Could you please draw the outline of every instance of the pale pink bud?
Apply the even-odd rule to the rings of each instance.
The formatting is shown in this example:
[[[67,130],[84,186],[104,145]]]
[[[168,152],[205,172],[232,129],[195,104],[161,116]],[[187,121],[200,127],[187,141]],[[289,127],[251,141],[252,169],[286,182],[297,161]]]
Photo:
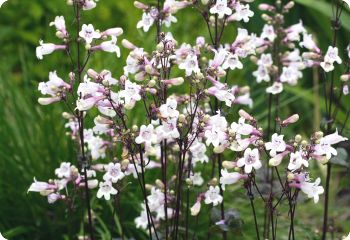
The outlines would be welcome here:
[[[100,34],[103,36],[113,36],[117,37],[123,34],[123,29],[121,28],[116,27],[118,28],[112,28],[108,29]]]
[[[242,109],[240,110],[238,111],[240,112],[238,112],[241,117],[249,121],[255,120],[254,119],[252,116]]]
[[[149,8],[148,6],[138,1],[134,1],[134,6],[139,9],[146,10]]]
[[[177,78],[168,79],[166,80],[162,80],[162,82],[168,85],[171,85],[169,84],[177,86],[183,84],[184,80],[185,79],[181,77],[177,77]]]
[[[134,44],[129,41],[125,39],[123,39],[121,43],[122,43],[122,46],[128,49],[133,50],[137,48]]]
[[[285,127],[290,124],[297,122],[299,119],[299,115],[297,114],[295,114],[282,121],[281,125],[284,127]]]
[[[38,103],[42,105],[48,105],[52,103],[57,102],[61,100],[61,97],[52,97],[48,98],[40,98],[38,99]]]
[[[271,5],[267,4],[263,3],[265,4],[259,4],[258,8],[263,11],[274,11],[275,9],[275,7]]]

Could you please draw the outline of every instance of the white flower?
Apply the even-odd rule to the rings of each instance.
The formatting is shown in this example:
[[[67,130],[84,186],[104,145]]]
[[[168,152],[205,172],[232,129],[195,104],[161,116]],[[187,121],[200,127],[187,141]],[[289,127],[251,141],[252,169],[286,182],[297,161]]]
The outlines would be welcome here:
[[[330,72],[334,70],[334,64],[332,62],[328,61],[324,61],[320,63],[320,65],[324,70],[326,72]]]
[[[55,170],[55,174],[60,178],[70,178],[71,174],[71,163],[67,162],[63,162],[59,165],[61,166]]]
[[[100,47],[103,51],[112,53],[116,53],[116,54],[119,59],[120,55],[120,50],[119,46],[115,45],[117,44],[117,38],[114,36],[112,36],[110,41],[105,41],[101,43]]]
[[[222,187],[223,190],[225,190],[225,185],[229,185],[233,184],[237,182],[241,179],[241,174],[237,172],[228,173],[227,169],[222,169],[221,172],[220,183]]]
[[[148,217],[147,212],[145,208],[145,204],[142,204],[143,210],[141,212],[140,216],[136,218],[135,219],[134,221],[136,225],[136,228],[141,228],[146,230],[148,225]]]
[[[346,4],[350,7],[350,0],[343,0]],[[348,240],[349,237],[350,240],[350,232],[348,237],[347,239],[346,237],[346,240]]]
[[[0,240],[7,240],[7,239],[3,237],[1,233],[0,234]],[[2,3],[0,2],[0,8],[2,4],[8,0],[0,0],[1,1],[3,1]]]
[[[157,127],[156,131],[157,135],[157,138],[158,142],[164,139],[171,140],[175,139],[180,137],[179,130],[178,132],[177,125],[177,118],[168,118],[167,120],[162,122],[162,125]]]
[[[155,142],[156,140],[156,136],[154,132],[154,126],[151,124],[147,125],[149,126],[143,125],[141,126],[139,135],[135,140],[136,143],[139,144],[145,143],[146,146],[150,146],[152,142]]]
[[[51,95],[52,97],[56,97],[57,95],[64,87],[68,89],[71,88],[70,85],[65,82],[60,78],[57,75],[56,71],[49,73],[49,81],[45,82],[40,82],[38,88],[39,91],[44,95]]]
[[[213,204],[213,206],[217,206],[219,204],[223,201],[223,197],[220,194],[220,188],[218,186],[212,187],[214,186],[210,186],[208,191],[205,194],[205,204]]]
[[[263,28],[263,30],[260,37],[263,39],[267,39],[271,42],[273,42],[277,35],[276,34],[272,25],[265,24]]]
[[[191,216],[197,216],[199,214],[201,207],[201,203],[200,201],[196,201],[196,203],[192,206],[190,210],[191,212]]]
[[[323,193],[324,193],[324,188],[321,186],[319,186],[321,179],[319,178],[318,177],[314,183],[306,182],[307,181],[302,182],[300,187],[301,191],[305,193],[309,198],[313,198],[314,199],[314,203],[317,203],[319,200],[319,195]]]
[[[244,20],[242,21],[246,22],[249,22],[249,18],[253,16],[254,16],[254,12],[250,10],[250,7],[247,3],[246,5],[238,3],[237,3],[235,8],[234,19],[238,21]]]
[[[243,167],[244,165],[244,169],[245,173],[251,173],[252,169],[258,169],[262,167],[261,160],[260,162],[259,155],[259,150],[255,148],[256,149],[247,148],[244,153],[244,157],[239,159],[237,162],[237,166],[239,167]]]
[[[314,50],[318,51],[318,48],[312,37],[312,34],[303,33],[303,41],[299,43],[300,46],[306,48],[310,50]]]
[[[283,84],[280,82],[274,82],[272,86],[271,84],[271,86],[266,88],[266,92],[274,95],[281,93],[283,90]]]
[[[149,28],[153,25],[154,21],[154,18],[150,15],[152,14],[144,12],[142,16],[142,18],[137,24],[137,28],[143,28],[143,29],[144,32],[148,32]]]
[[[91,44],[94,39],[98,39],[101,38],[101,34],[95,30],[92,24],[87,24],[89,25],[84,24],[82,25],[82,29],[79,33],[79,36],[84,39],[87,45]]]
[[[176,117],[176,119],[179,115],[179,112],[176,110],[177,106],[177,102],[175,98],[170,97],[168,98],[167,99],[166,104],[161,105],[159,109],[160,113],[162,117],[163,118]]]
[[[204,181],[201,175],[201,172],[197,172],[199,173],[194,173],[194,174],[190,176],[191,181],[192,179],[192,184],[196,186],[201,186],[204,182]]]
[[[329,46],[327,52],[325,56],[325,61],[332,62],[332,63],[337,62],[339,64],[343,63],[342,62],[342,61],[338,54],[338,48],[336,47]]]
[[[215,86],[208,88],[208,93],[215,96],[219,101],[221,101],[225,102],[225,105],[229,107],[231,107],[232,104],[235,99],[235,97],[233,94],[231,89],[224,89],[226,88],[221,89],[216,86]]]
[[[37,181],[34,177],[34,181],[29,188],[27,192],[43,192],[51,189],[55,189],[57,187],[54,185],[50,184],[46,182],[43,182]]]
[[[159,208],[163,206],[164,202],[164,194],[161,190],[154,187],[152,187],[151,192],[151,194],[147,196],[148,203],[149,205],[150,211],[155,211]]]
[[[243,64],[241,63],[237,54],[233,54],[230,52],[227,56],[225,61],[224,62],[222,66],[223,69],[226,69],[231,68],[229,69],[233,70],[237,68],[237,69],[241,69],[243,68]]]
[[[295,85],[297,84],[297,80],[302,77],[302,74],[295,65],[291,65],[287,67],[283,67],[282,73],[280,77],[280,81],[282,82],[286,82],[290,84],[291,85]]]
[[[342,240],[350,240],[350,232],[349,235],[344,237]],[[345,0],[343,1],[347,1],[347,2],[350,7],[350,0]]]
[[[336,132],[332,134],[328,135],[325,136],[320,139],[320,143],[316,145],[315,146],[315,154],[318,155],[326,155],[326,158],[329,160],[332,156],[332,155],[336,156],[338,154],[337,153],[336,149],[331,146],[340,142],[345,141],[348,139],[339,135],[337,129]]]
[[[96,3],[95,0],[86,0],[84,1],[83,2],[83,10],[90,10],[96,7]]]
[[[55,34],[58,36],[63,38],[67,36],[66,26],[65,24],[65,20],[63,16],[56,16],[55,20],[49,24],[51,25],[49,26],[55,26],[55,27],[58,32],[58,34]]]
[[[121,170],[121,166],[120,163],[109,163],[107,167],[107,172],[104,174],[103,179],[106,181],[112,181],[110,182],[115,183],[122,179],[125,175],[124,174]]]
[[[183,62],[179,64],[179,69],[182,69],[186,71],[186,76],[190,76],[192,73],[196,73],[200,72],[200,70],[198,64],[197,56],[195,54],[191,53],[189,54],[188,54],[186,58]]]
[[[282,152],[286,149],[286,145],[283,139],[284,136],[283,135],[279,135],[276,133],[275,132],[272,136],[272,138],[271,142],[269,142],[265,143],[265,146],[266,150],[270,150],[270,156],[273,157],[275,156],[277,152]]]
[[[112,186],[112,182],[108,181],[104,181],[106,182],[100,182],[99,187],[99,189],[97,193],[97,198],[101,198],[104,197],[106,201],[107,200],[110,200],[110,195],[115,195],[119,192]]]
[[[270,80],[270,78],[268,70],[265,66],[261,65],[260,65],[257,70],[253,72],[253,76],[255,76],[258,83],[262,82],[263,81],[269,82]]]
[[[258,63],[259,66],[262,66],[260,65],[267,67],[273,66],[272,65],[273,63],[272,56],[269,52],[268,54],[261,54],[260,58],[257,63]]]
[[[42,60],[44,55],[48,55],[52,53],[56,50],[60,49],[64,49],[67,47],[64,45],[57,45],[50,43],[44,43],[43,40],[40,40],[39,42],[40,44],[41,45],[36,48],[36,55],[39,60]]]
[[[213,14],[218,14],[218,18],[222,19],[224,16],[225,15],[230,15],[232,14],[232,10],[227,6],[227,0],[217,0],[215,5],[211,8],[210,9],[210,13]]]
[[[245,118],[241,117],[240,117],[238,121],[238,123],[234,122],[230,125],[232,131],[238,134],[243,135],[249,135],[253,132],[254,128],[252,125],[248,124],[245,123]]]
[[[120,92],[119,94],[121,98],[124,98],[125,102],[125,108],[128,109],[132,109],[137,101],[141,100],[141,96],[140,93],[141,87],[135,83],[130,82],[132,81],[126,80],[125,85],[125,89],[121,91]]]
[[[0,9],[4,3],[8,1],[6,0],[0,0]],[[0,232],[0,237],[2,237],[1,234]],[[0,240],[1,240],[1,239],[0,238]]]
[[[289,170],[293,171],[299,169],[303,166],[308,167],[309,165],[308,161],[303,158],[302,153],[303,152],[298,151],[294,153],[291,153],[290,156],[290,161],[288,167]]]

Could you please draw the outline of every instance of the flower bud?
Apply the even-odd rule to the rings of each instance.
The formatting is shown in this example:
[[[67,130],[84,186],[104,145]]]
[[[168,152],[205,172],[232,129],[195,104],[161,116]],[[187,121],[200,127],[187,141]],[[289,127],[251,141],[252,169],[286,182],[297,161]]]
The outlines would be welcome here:
[[[129,41],[125,39],[123,39],[121,43],[123,44],[121,45],[128,49],[133,50],[137,48],[136,46]]]
[[[155,182],[155,184],[156,184],[158,188],[163,189],[164,189],[164,183],[159,179],[158,178]]]
[[[188,178],[186,178],[186,184],[190,186],[194,185],[193,184],[193,183],[192,179]]]
[[[230,161],[223,161],[222,166],[227,169],[232,169],[236,167],[237,167],[237,166],[236,162]]]
[[[282,124],[284,127],[290,124],[297,122],[299,119],[299,115],[297,114],[295,114],[282,121]]]
[[[241,117],[249,121],[255,120],[254,119],[252,116],[242,109],[240,110],[238,111],[240,112],[238,112]]]
[[[149,8],[148,6],[138,1],[134,1],[134,6],[139,9],[146,10]]]
[[[203,5],[207,5],[209,1],[210,0],[201,0],[201,2]]]
[[[201,208],[201,204],[200,201],[198,201],[191,207],[190,211],[191,209],[191,215],[193,216],[197,216],[199,213]]]
[[[294,141],[298,143],[300,143],[302,140],[302,136],[298,134],[298,135],[295,136]]]

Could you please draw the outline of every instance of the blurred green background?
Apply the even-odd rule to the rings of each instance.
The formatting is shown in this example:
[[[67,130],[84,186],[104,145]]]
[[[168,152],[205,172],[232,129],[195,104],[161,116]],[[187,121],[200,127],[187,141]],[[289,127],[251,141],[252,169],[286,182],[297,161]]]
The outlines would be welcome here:
[[[53,177],[54,169],[63,161],[75,161],[74,146],[65,135],[64,121],[60,116],[64,109],[63,105],[40,106],[37,102],[38,93],[37,86],[40,81],[46,81],[49,71],[57,70],[59,76],[66,77],[69,71],[69,62],[61,52],[45,57],[43,61],[38,61],[35,56],[35,49],[40,39],[49,42],[59,43],[53,28],[48,25],[57,15],[65,15],[68,29],[72,24],[72,9],[66,5],[64,0],[9,0],[0,10],[0,101],[1,105],[0,110],[0,232],[10,239],[69,239],[69,232],[78,233],[82,228],[76,219],[82,216],[78,212],[75,217],[66,215],[62,204],[49,205],[46,199],[36,194],[26,194],[34,176],[40,181]],[[297,87],[287,88],[281,103],[282,111],[280,116],[285,117],[292,113],[299,113],[302,119],[291,129],[305,136],[310,135],[313,129],[318,130],[323,118],[324,108],[320,85],[322,80],[311,70],[307,70]],[[116,26],[124,28],[124,34],[119,40],[126,38],[137,45],[142,46],[150,52],[154,43],[154,28],[146,34],[136,29],[136,25],[142,13],[133,7],[133,0],[100,0],[96,9],[83,13],[83,23],[93,23],[95,27],[101,30]],[[330,1],[314,0],[297,0],[297,5],[287,18],[289,24],[297,23],[301,19],[318,40],[320,47],[325,50],[331,41],[331,31],[330,24],[331,10]],[[350,213],[349,162],[344,162],[341,166],[335,168],[332,182],[331,211],[331,219],[336,227],[334,235],[336,239],[350,231]],[[204,24],[194,10],[187,9],[176,15],[180,22],[169,28],[179,43],[186,42],[193,44],[196,36],[202,35],[208,37]],[[317,205],[306,203],[297,208],[297,230],[301,239],[319,239],[318,232],[321,228],[322,201]],[[249,64],[241,71],[236,71],[230,75],[230,83],[247,83],[251,86],[254,106],[251,112],[264,122],[267,114],[266,97],[263,86],[257,87],[251,73],[256,66]],[[118,215],[127,236],[142,239],[146,236],[134,228],[133,220],[139,213],[139,199],[130,191],[124,197],[123,208],[126,212],[119,212]],[[245,192],[233,189],[232,208],[239,209],[244,221],[241,233],[236,233],[237,239],[254,239],[254,233],[248,202],[243,201]],[[111,205],[100,201],[94,209],[99,212],[101,219],[97,219],[97,228],[102,239],[111,239],[111,234],[116,238],[120,230],[112,220]],[[123,48],[121,58],[117,59],[114,54],[97,53],[88,65],[97,70],[110,69],[115,77],[119,77],[128,52]],[[238,26],[245,27],[254,32],[260,33],[263,23],[256,5],[261,1],[251,4],[256,16],[247,24],[232,24],[225,33],[224,40],[232,43]],[[345,47],[349,44],[350,22],[349,8],[343,12],[342,26],[338,45],[345,60]],[[340,104],[342,110],[339,115],[340,123],[345,117],[344,110],[349,108],[350,100],[347,96]],[[312,169],[324,175],[324,168],[315,165]],[[345,133],[349,138],[348,123]],[[337,75],[345,70],[339,68]],[[207,225],[197,226],[206,229]],[[108,220],[103,223],[102,218]],[[282,236],[278,239],[286,239]]]

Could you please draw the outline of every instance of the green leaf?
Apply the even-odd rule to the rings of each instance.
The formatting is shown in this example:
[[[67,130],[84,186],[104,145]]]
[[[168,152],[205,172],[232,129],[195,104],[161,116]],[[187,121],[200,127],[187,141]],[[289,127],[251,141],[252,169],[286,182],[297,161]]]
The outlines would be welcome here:
[[[331,4],[324,1],[316,0],[318,1],[312,0],[295,0],[296,3],[300,4],[317,11],[327,17],[332,18],[332,8]],[[342,28],[343,27],[348,31],[350,31],[350,23],[350,16],[348,12],[343,11],[341,17]]]

